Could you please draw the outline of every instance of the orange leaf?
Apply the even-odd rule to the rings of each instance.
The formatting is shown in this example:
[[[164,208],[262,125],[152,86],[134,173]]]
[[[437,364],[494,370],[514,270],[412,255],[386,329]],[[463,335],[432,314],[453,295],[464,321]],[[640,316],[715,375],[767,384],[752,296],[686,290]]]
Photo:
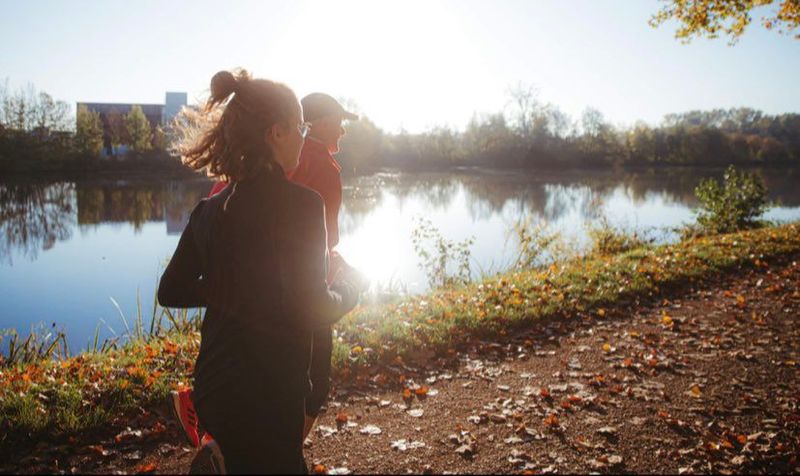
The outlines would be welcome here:
[[[415,390],[415,394],[419,397],[423,397],[427,396],[429,390],[427,386],[421,386]]]
[[[540,396],[543,398],[550,398],[551,396],[551,395],[549,391],[546,387],[544,387],[540,389]]]
[[[164,351],[169,354],[176,354],[178,350],[178,345],[170,341],[165,341],[164,346]]]
[[[549,415],[543,420],[544,424],[548,426],[555,427],[559,425],[559,421],[557,417],[554,415]]]
[[[631,367],[633,364],[633,360],[630,358],[625,358],[623,362],[623,366],[626,367]]]
[[[402,397],[404,401],[409,401],[413,399],[413,395],[409,388],[405,388],[403,391]]]
[[[152,473],[157,469],[157,465],[154,463],[145,463],[138,465],[135,469],[135,473],[140,474]]]
[[[337,424],[344,424],[348,422],[348,416],[345,412],[341,412],[336,415],[336,419],[335,420]]]
[[[326,474],[327,472],[327,468],[322,464],[315,464],[313,468],[313,473],[316,474]]]

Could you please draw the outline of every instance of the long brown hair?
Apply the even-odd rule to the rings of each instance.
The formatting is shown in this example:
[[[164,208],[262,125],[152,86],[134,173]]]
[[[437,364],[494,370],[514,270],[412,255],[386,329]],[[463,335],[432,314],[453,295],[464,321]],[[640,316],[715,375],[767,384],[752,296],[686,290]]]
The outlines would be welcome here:
[[[284,84],[264,79],[253,79],[246,70],[240,69],[234,72],[219,71],[211,78],[210,95],[203,109],[199,111],[185,111],[179,128],[183,137],[178,147],[183,163],[195,170],[206,168],[207,175],[226,181],[239,181],[251,176],[264,166],[274,162],[272,151],[265,141],[265,132],[275,124],[289,119],[297,99],[293,91]]]

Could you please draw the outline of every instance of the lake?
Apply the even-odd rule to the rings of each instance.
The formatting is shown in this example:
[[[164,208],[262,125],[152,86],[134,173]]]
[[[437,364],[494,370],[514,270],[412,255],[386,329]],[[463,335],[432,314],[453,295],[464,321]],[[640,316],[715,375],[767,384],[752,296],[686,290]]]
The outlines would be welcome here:
[[[412,232],[422,218],[429,220],[445,238],[456,242],[474,237],[471,253],[471,272],[475,278],[499,271],[514,263],[516,244],[510,231],[520,217],[529,216],[535,221],[543,220],[579,246],[585,243],[586,224],[605,215],[611,223],[662,242],[676,239],[670,229],[693,220],[692,208],[697,205],[692,191],[702,177],[721,177],[723,170],[677,168],[636,171],[578,171],[534,172],[470,170],[446,173],[382,173],[344,179],[344,202],[340,217],[340,253],[353,265],[365,272],[376,286],[413,293],[427,290],[427,280],[413,247]],[[99,324],[101,340],[125,330],[114,299],[130,322],[136,315],[139,295],[145,318],[149,318],[158,277],[173,250],[195,204],[210,191],[211,182],[202,178],[177,179],[131,178],[113,180],[43,181],[26,180],[0,181],[0,316],[0,329],[13,328],[26,335],[32,326],[65,330],[72,351],[85,348]],[[800,170],[759,170],[770,190],[770,199],[776,202],[764,218],[783,221],[800,219]]]

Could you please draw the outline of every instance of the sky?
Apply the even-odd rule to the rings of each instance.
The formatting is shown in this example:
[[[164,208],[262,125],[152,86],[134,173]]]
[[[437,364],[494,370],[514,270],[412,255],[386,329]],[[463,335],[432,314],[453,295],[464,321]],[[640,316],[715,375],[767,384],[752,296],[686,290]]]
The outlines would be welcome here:
[[[29,83],[67,102],[163,103],[165,91],[187,91],[191,102],[204,99],[211,76],[219,70],[244,67],[256,76],[286,82],[300,97],[316,90],[353,101],[359,111],[385,130],[419,132],[439,125],[461,129],[474,114],[496,113],[509,106],[509,89],[519,84],[536,87],[541,101],[552,103],[577,120],[587,106],[600,110],[611,123],[625,127],[639,120],[655,125],[668,113],[747,106],[772,114],[800,111],[800,40],[764,30],[756,21],[734,47],[724,39],[698,39],[687,45],[674,38],[675,23],[653,29],[646,21],[662,5],[656,0],[549,0],[365,1],[347,0],[253,1],[171,0],[167,2],[146,0],[20,1],[0,0],[0,81],[7,78],[12,89]]]

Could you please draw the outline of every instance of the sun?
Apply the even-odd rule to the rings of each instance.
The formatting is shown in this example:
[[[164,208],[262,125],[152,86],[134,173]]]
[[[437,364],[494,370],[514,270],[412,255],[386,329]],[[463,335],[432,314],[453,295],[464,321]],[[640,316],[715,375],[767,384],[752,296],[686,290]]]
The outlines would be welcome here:
[[[483,49],[479,42],[474,41],[457,11],[446,9],[441,3],[426,1],[389,2],[359,1],[327,2],[309,0],[300,6],[283,33],[285,48],[270,47],[271,56],[264,66],[271,71],[278,67],[286,81],[301,95],[316,91],[350,99],[360,106],[361,112],[381,127],[391,130],[404,128],[412,132],[418,132],[436,125],[457,126],[469,119],[481,105],[498,102],[504,91],[495,91],[489,85],[497,83],[494,73],[482,63]]]

